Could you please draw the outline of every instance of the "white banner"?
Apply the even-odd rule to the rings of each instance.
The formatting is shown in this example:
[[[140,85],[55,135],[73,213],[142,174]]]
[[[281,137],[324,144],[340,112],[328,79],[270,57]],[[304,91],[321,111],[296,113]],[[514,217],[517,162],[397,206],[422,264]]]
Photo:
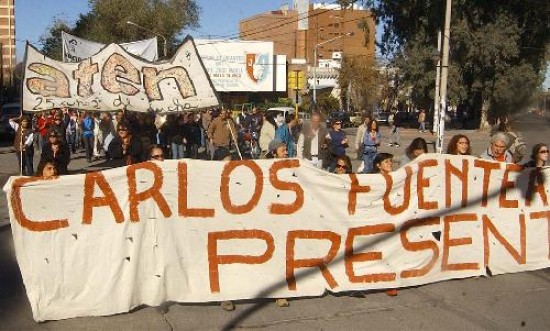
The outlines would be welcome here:
[[[199,56],[192,38],[187,37],[172,59],[155,63],[145,62],[131,55],[119,45],[112,44],[104,48],[97,54],[78,63],[62,63],[46,57],[31,46],[27,45],[24,66],[23,91],[23,109],[27,111],[39,111],[62,107],[69,107],[87,110],[108,111],[122,109],[144,112],[149,111],[164,113],[187,111],[217,106],[220,102]]]
[[[197,48],[209,75],[217,91],[222,92],[236,91],[255,92],[286,92],[286,84],[275,83],[276,79],[283,76],[283,82],[286,82],[286,57],[278,56],[274,57],[274,47],[273,42],[249,41],[215,40],[196,40]]]
[[[550,168],[522,170],[515,166],[467,157],[424,154],[415,162],[388,175],[333,175],[301,163],[297,159],[221,162],[190,160],[171,160],[163,162],[148,162],[111,170],[49,179],[12,177],[3,189],[7,192],[16,254],[35,320],[40,321],[121,313],[143,304],[155,306],[165,301],[199,302],[262,298],[283,298],[321,295],[326,291],[336,292],[413,286],[450,279],[486,275],[486,265],[494,275],[549,267]]]
[[[309,0],[295,0],[295,10],[297,11],[298,21],[298,30],[301,31],[305,31],[309,29],[308,19],[309,15]]]
[[[62,32],[63,54],[63,60],[66,62],[79,62],[100,52],[106,45],[81,38]],[[157,37],[128,43],[121,43],[120,46],[132,54],[151,62],[157,61],[158,57]]]

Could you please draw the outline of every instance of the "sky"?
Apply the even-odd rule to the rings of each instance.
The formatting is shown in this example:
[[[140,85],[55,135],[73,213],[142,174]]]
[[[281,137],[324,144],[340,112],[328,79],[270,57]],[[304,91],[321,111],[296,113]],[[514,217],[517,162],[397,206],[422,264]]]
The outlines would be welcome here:
[[[40,49],[39,39],[51,24],[54,18],[59,17],[70,23],[74,23],[80,13],[87,13],[89,9],[87,0],[18,0],[15,7],[16,37],[16,43],[17,61],[22,60],[24,53],[24,47],[26,39]],[[284,4],[292,5],[293,0],[238,0],[234,1],[228,0],[197,0],[202,9],[199,22],[201,26],[194,31],[183,31],[195,37],[205,38],[209,36],[213,38],[224,37],[235,38],[238,34],[238,22],[243,18],[259,13],[280,8]],[[545,88],[550,88],[550,67],[546,73]],[[380,31],[376,31],[378,36]]]
[[[39,39],[51,24],[54,18],[59,17],[70,23],[74,23],[80,13],[87,13],[89,9],[87,0],[20,0],[16,2],[15,13],[17,48],[17,59],[22,60],[24,53],[25,39],[40,48]],[[205,37],[209,35],[213,37],[228,36],[232,38],[238,36],[238,22],[243,18],[259,13],[280,8],[282,4],[292,4],[293,0],[239,0],[235,1],[225,0],[197,0],[201,8],[201,13],[199,22],[201,26],[194,31],[183,31],[195,37]]]

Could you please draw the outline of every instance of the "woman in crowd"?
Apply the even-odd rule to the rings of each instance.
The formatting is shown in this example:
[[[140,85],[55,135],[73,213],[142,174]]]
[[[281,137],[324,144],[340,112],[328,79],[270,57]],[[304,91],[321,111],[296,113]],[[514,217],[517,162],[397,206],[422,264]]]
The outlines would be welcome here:
[[[54,177],[58,175],[56,163],[53,160],[49,159],[42,159],[39,163],[39,164],[37,168],[36,175],[37,177],[41,177],[45,179],[49,179]]]
[[[287,147],[288,155],[293,158],[295,154],[294,141],[294,137],[292,134],[292,128],[296,125],[296,121],[294,118],[287,123],[283,115],[282,114],[278,114],[275,120],[277,127],[275,131],[275,139],[278,139],[285,143]]]
[[[87,163],[91,163],[94,150],[94,137],[95,121],[88,112],[86,112],[81,122],[82,132],[82,140],[83,138],[86,154]]]
[[[352,166],[351,159],[346,155],[341,155],[336,158],[336,161],[334,173],[337,174],[348,174],[352,173]]]
[[[265,112],[263,115],[263,123],[260,132],[259,145],[261,149],[262,153],[261,153],[265,158],[269,152],[269,145],[271,141],[275,139],[275,132],[277,126],[273,117],[267,115]]]
[[[377,152],[381,140],[381,136],[379,132],[378,122],[376,120],[372,120],[368,129],[365,133],[363,139],[363,173],[367,174],[372,172],[373,162]]]
[[[164,152],[163,148],[159,145],[153,144],[150,148],[149,156],[149,160],[154,161],[164,161]]]
[[[140,140],[135,138],[133,136],[129,126],[124,122],[118,124],[117,133],[109,145],[108,152],[113,161],[113,166],[124,166],[142,162],[142,146]]]
[[[54,161],[56,164],[57,174],[62,175],[66,175],[68,172],[68,165],[70,161],[70,151],[69,146],[61,141],[57,131],[51,131],[48,135],[48,141],[44,145],[42,149],[41,157],[41,161],[45,159]]]
[[[531,156],[531,160],[524,164],[523,166],[527,168],[535,167],[540,168],[545,166],[548,164],[549,154],[549,150],[548,145],[547,145],[543,143],[538,143],[540,144],[537,144],[533,147]]]
[[[338,157],[346,154],[346,149],[348,146],[348,140],[346,134],[342,129],[342,123],[339,119],[334,119],[331,124],[331,129],[326,136],[327,144],[329,147],[329,154],[328,159],[330,159],[330,163],[328,167],[330,172],[334,172],[334,169],[336,164],[336,160]]]
[[[388,174],[393,171],[393,154],[387,153],[381,153],[377,154],[373,162],[373,166],[372,173],[377,173]]]
[[[362,124],[357,128],[357,132],[355,138],[355,147],[357,151],[357,158],[358,160],[362,160],[363,156],[363,139],[366,132],[370,125],[371,118],[369,114],[363,113],[362,116]]]
[[[468,137],[462,134],[458,134],[454,136],[453,136],[450,141],[447,147],[447,154],[456,155],[471,155],[471,146],[470,141]]]
[[[268,158],[289,158],[287,145],[282,141],[278,139],[275,139],[270,142],[268,147],[269,151],[267,157]]]
[[[406,148],[405,153],[400,164],[402,166],[410,162],[416,158],[420,155],[428,152],[427,142],[422,138],[418,137],[412,141],[410,145]]]
[[[17,119],[10,119],[9,122],[10,126],[14,129],[15,133],[14,145],[13,145],[19,166],[24,176],[32,176],[34,172],[33,160],[34,156],[34,151],[33,140],[34,136],[30,121],[27,117],[24,116]]]

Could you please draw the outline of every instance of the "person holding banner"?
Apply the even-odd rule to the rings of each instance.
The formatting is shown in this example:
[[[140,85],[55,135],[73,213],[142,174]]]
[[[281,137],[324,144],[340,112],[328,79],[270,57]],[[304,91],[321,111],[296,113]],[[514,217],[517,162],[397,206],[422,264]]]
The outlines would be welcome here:
[[[479,156],[483,159],[498,161],[499,162],[514,163],[513,155],[507,148],[509,141],[508,136],[502,132],[498,132],[492,136],[491,141],[491,145]]]
[[[47,159],[42,159],[39,163],[37,168],[36,175],[37,177],[41,177],[44,179],[50,179],[58,175],[57,165],[56,164],[54,160],[49,159],[45,158]]]
[[[41,160],[52,160],[56,163],[57,173],[60,175],[66,175],[68,172],[68,165],[70,161],[70,150],[67,144],[62,142],[57,131],[53,130],[48,133],[48,142],[44,146],[42,150],[41,156]]]
[[[538,143],[540,144],[537,144],[533,147],[531,156],[531,160],[524,164],[523,167],[528,168],[537,167],[535,168],[540,168],[546,166],[548,162],[549,156],[549,150],[548,145],[542,143]]]
[[[324,138],[328,133],[326,129],[321,127],[321,115],[318,113],[312,113],[309,126],[304,126],[299,136],[297,146],[297,158],[306,159],[311,165],[318,168],[322,168],[323,159],[326,157],[327,145]]]
[[[405,153],[402,158],[400,164],[400,166],[404,166],[406,164],[410,162],[420,155],[426,153],[428,153],[428,149],[426,140],[422,138],[418,137],[414,139],[413,140],[410,145],[406,148]]]
[[[447,154],[456,155],[471,155],[471,146],[470,141],[468,137],[462,134],[458,134],[458,135],[453,136],[450,141],[447,148]]]
[[[21,117],[9,119],[9,123],[15,132],[15,138],[13,147],[16,153],[18,159],[19,167],[23,176],[33,176],[34,170],[33,163],[34,149],[33,144],[34,134],[28,118],[24,116]]]

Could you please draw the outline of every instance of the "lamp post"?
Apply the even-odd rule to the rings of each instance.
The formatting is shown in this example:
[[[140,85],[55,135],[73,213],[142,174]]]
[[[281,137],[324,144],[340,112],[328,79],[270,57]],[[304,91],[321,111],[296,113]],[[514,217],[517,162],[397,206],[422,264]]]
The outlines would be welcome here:
[[[154,31],[148,29],[142,26],[130,21],[127,21],[126,23],[134,26],[148,32],[160,37],[163,39],[163,57],[166,58],[167,56],[167,39],[162,35]]]
[[[317,73],[316,75],[317,67],[317,59],[318,55],[317,54],[318,46],[320,46],[336,40],[342,38],[346,36],[352,36],[354,32],[348,32],[348,33],[335,37],[323,42],[316,44],[314,48],[314,59],[313,78],[314,82],[313,83],[313,102],[315,110],[317,110]]]

